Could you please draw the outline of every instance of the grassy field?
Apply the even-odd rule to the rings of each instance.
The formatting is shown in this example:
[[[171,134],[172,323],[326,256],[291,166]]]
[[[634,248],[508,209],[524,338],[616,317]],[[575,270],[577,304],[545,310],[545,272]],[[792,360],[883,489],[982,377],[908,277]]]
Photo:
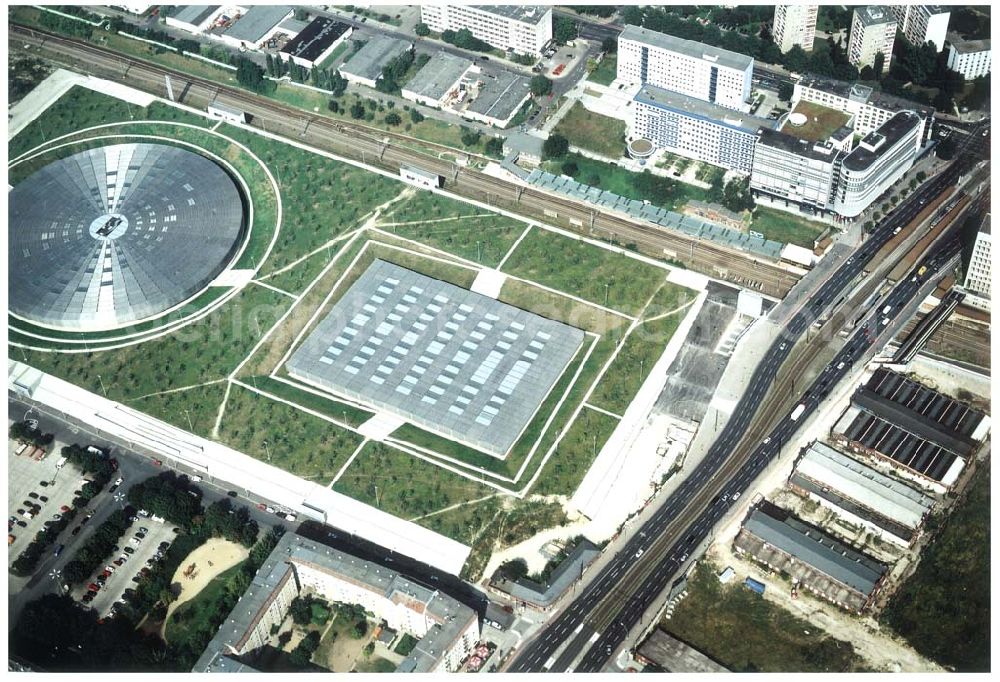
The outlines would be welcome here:
[[[850,643],[833,639],[824,632],[764,599],[735,581],[726,586],[721,585],[716,576],[717,569],[706,563],[700,563],[688,585],[688,596],[677,604],[671,619],[661,624],[664,629],[712,658],[734,672],[858,672],[864,670],[864,662],[855,653]]]
[[[624,254],[616,254],[578,240],[535,228],[525,238],[507,261],[503,269],[507,273],[544,284],[560,291],[574,294],[586,300],[634,315],[638,314],[667,274],[665,270],[636,260]]]
[[[558,175],[562,173],[561,168],[565,162],[572,162],[577,166],[578,172],[575,178],[579,182],[613,192],[629,199],[650,200],[652,204],[671,210],[676,210],[691,200],[708,201],[708,192],[703,189],[646,172],[636,173],[612,164],[592,159],[573,153],[568,153],[565,157],[543,163],[543,169]]]
[[[683,318],[685,311],[681,311],[655,320],[645,322],[634,329],[608,370],[590,397],[590,403],[616,414],[623,414],[639,388],[648,376]]]
[[[309,392],[276,380],[268,376],[258,376],[244,382],[266,392],[295,403],[303,407],[356,427],[368,420],[374,414],[347,404]]]
[[[788,132],[794,135],[800,139],[816,141],[825,141],[837,130],[849,122],[850,117],[842,112],[813,102],[800,100],[791,112],[803,114],[807,117],[807,122],[801,126],[793,126],[788,123]]]
[[[40,116],[27,125],[8,144],[9,156],[13,158],[53,139],[88,127],[117,122],[135,120],[156,120],[189,123],[207,127],[206,119],[168,105],[154,103],[148,107],[131,105],[122,100],[102,94],[81,86],[73,86]]]
[[[579,147],[608,157],[619,158],[625,154],[625,141],[626,125],[623,121],[589,111],[577,100],[555,127],[553,132],[565,136],[571,146]]]
[[[990,670],[990,473],[987,464],[971,481],[966,498],[946,517],[932,516],[927,523],[927,529],[937,534],[922,556],[915,573],[902,584],[881,615],[881,621],[903,636],[920,653],[959,672],[986,672]]]
[[[166,624],[165,633],[166,640],[173,646],[185,649],[189,640],[200,641],[202,637],[201,631],[219,621],[218,614],[219,603],[224,599],[226,582],[241,569],[244,562],[240,562],[212,579],[194,598],[177,607]]]
[[[572,496],[589,469],[595,458],[620,421],[596,410],[584,408],[572,424],[555,451],[543,469],[540,477],[530,492],[541,495],[559,495]]]
[[[37,368],[65,379],[96,393],[102,393],[102,380],[108,397],[114,400],[126,400],[165,390],[198,384],[226,377],[249,352],[263,331],[269,328],[292,302],[286,297],[261,287],[252,286],[245,289],[218,310],[170,335],[133,346],[114,350],[72,354],[45,353],[25,351],[26,362]]]
[[[315,154],[294,149],[283,143],[227,126],[225,133],[242,142],[267,164],[278,181],[284,207],[281,232],[271,256],[261,269],[261,274],[267,274],[283,267],[320,247],[331,239],[355,227],[379,205],[397,196],[405,187],[400,183]]]
[[[595,83],[607,86],[616,78],[617,72],[617,55],[613,54],[607,54],[597,66],[595,70],[589,74],[588,79]]]
[[[220,431],[221,440],[235,449],[301,477],[324,485],[328,484],[361,442],[361,436],[318,418],[235,385],[231,389]]]
[[[794,244],[813,250],[814,242],[828,226],[822,223],[806,219],[793,214],[761,206],[754,210],[751,229],[761,233],[767,238],[778,242]]]
[[[393,673],[397,667],[395,663],[380,657],[376,656],[366,661],[360,661],[355,664],[355,671],[361,673]]]
[[[226,385],[224,381],[173,393],[161,393],[129,400],[125,404],[144,413],[163,420],[180,429],[208,437],[213,429],[219,406],[223,401]]]
[[[398,204],[398,208],[380,221],[379,228],[408,239],[415,240],[488,267],[495,267],[522,233],[526,226],[523,222],[421,190],[413,197]]]
[[[433,476],[427,476],[427,463],[382,443],[370,442],[365,446],[351,465],[334,486],[335,490],[372,505],[405,519],[412,519],[444,508],[454,504],[483,497],[497,491],[444,470],[436,469]],[[428,527],[432,526],[429,519],[416,521]],[[461,528],[451,530],[461,532]]]

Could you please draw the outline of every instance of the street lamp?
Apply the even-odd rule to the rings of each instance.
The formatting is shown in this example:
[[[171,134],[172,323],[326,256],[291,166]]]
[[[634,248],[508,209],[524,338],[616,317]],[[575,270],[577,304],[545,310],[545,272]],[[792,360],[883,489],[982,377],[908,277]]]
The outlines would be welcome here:
[[[101,376],[100,374],[96,374],[99,381],[102,391],[104,394],[105,398],[107,398],[107,392]]]
[[[187,418],[187,419],[189,426],[189,430],[192,434],[194,431],[192,423],[190,416],[190,413],[188,409],[183,410]]]
[[[263,443],[266,453],[267,459],[270,464],[271,461],[271,456],[267,440],[264,440]]]

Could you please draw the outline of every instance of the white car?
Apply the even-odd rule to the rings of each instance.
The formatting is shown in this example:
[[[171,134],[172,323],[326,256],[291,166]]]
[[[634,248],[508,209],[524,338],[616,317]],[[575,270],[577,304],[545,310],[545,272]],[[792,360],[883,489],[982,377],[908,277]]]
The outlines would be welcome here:
[[[644,551],[644,550],[640,548],[636,553],[635,556],[635,558],[639,558],[643,555]]]
[[[118,486],[120,486],[124,481],[123,477],[118,477],[115,481],[113,485]]]

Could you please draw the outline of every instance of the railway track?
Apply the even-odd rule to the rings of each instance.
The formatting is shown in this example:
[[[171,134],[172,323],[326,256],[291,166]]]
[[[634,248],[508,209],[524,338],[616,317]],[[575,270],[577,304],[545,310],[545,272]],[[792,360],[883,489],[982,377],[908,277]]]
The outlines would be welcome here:
[[[723,280],[740,283],[757,282],[756,290],[780,299],[798,282],[800,275],[764,258],[602,211],[593,206],[488,175],[440,157],[461,156],[486,161],[485,157],[467,154],[443,145],[414,140],[403,134],[313,114],[241,90],[119,54],[82,41],[12,23],[8,35],[13,48],[30,45],[65,60],[68,67],[102,77],[132,85],[157,96],[166,97],[165,79],[168,75],[182,103],[202,108],[214,100],[244,110],[252,117],[251,125],[270,133],[282,135],[396,173],[401,163],[415,164],[444,177],[448,191],[550,222],[555,222],[582,235],[633,247],[651,256],[676,260],[695,270]],[[438,156],[411,149],[405,144],[416,144],[438,151]]]

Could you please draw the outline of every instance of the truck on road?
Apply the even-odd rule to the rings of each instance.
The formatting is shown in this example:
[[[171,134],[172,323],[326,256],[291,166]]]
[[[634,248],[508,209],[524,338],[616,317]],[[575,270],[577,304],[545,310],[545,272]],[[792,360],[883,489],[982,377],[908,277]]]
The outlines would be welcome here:
[[[797,421],[800,416],[804,413],[805,409],[805,403],[800,403],[792,412],[790,416],[791,421]]]
[[[747,577],[744,583],[746,587],[755,592],[763,596],[766,586],[764,584],[750,577]]]

